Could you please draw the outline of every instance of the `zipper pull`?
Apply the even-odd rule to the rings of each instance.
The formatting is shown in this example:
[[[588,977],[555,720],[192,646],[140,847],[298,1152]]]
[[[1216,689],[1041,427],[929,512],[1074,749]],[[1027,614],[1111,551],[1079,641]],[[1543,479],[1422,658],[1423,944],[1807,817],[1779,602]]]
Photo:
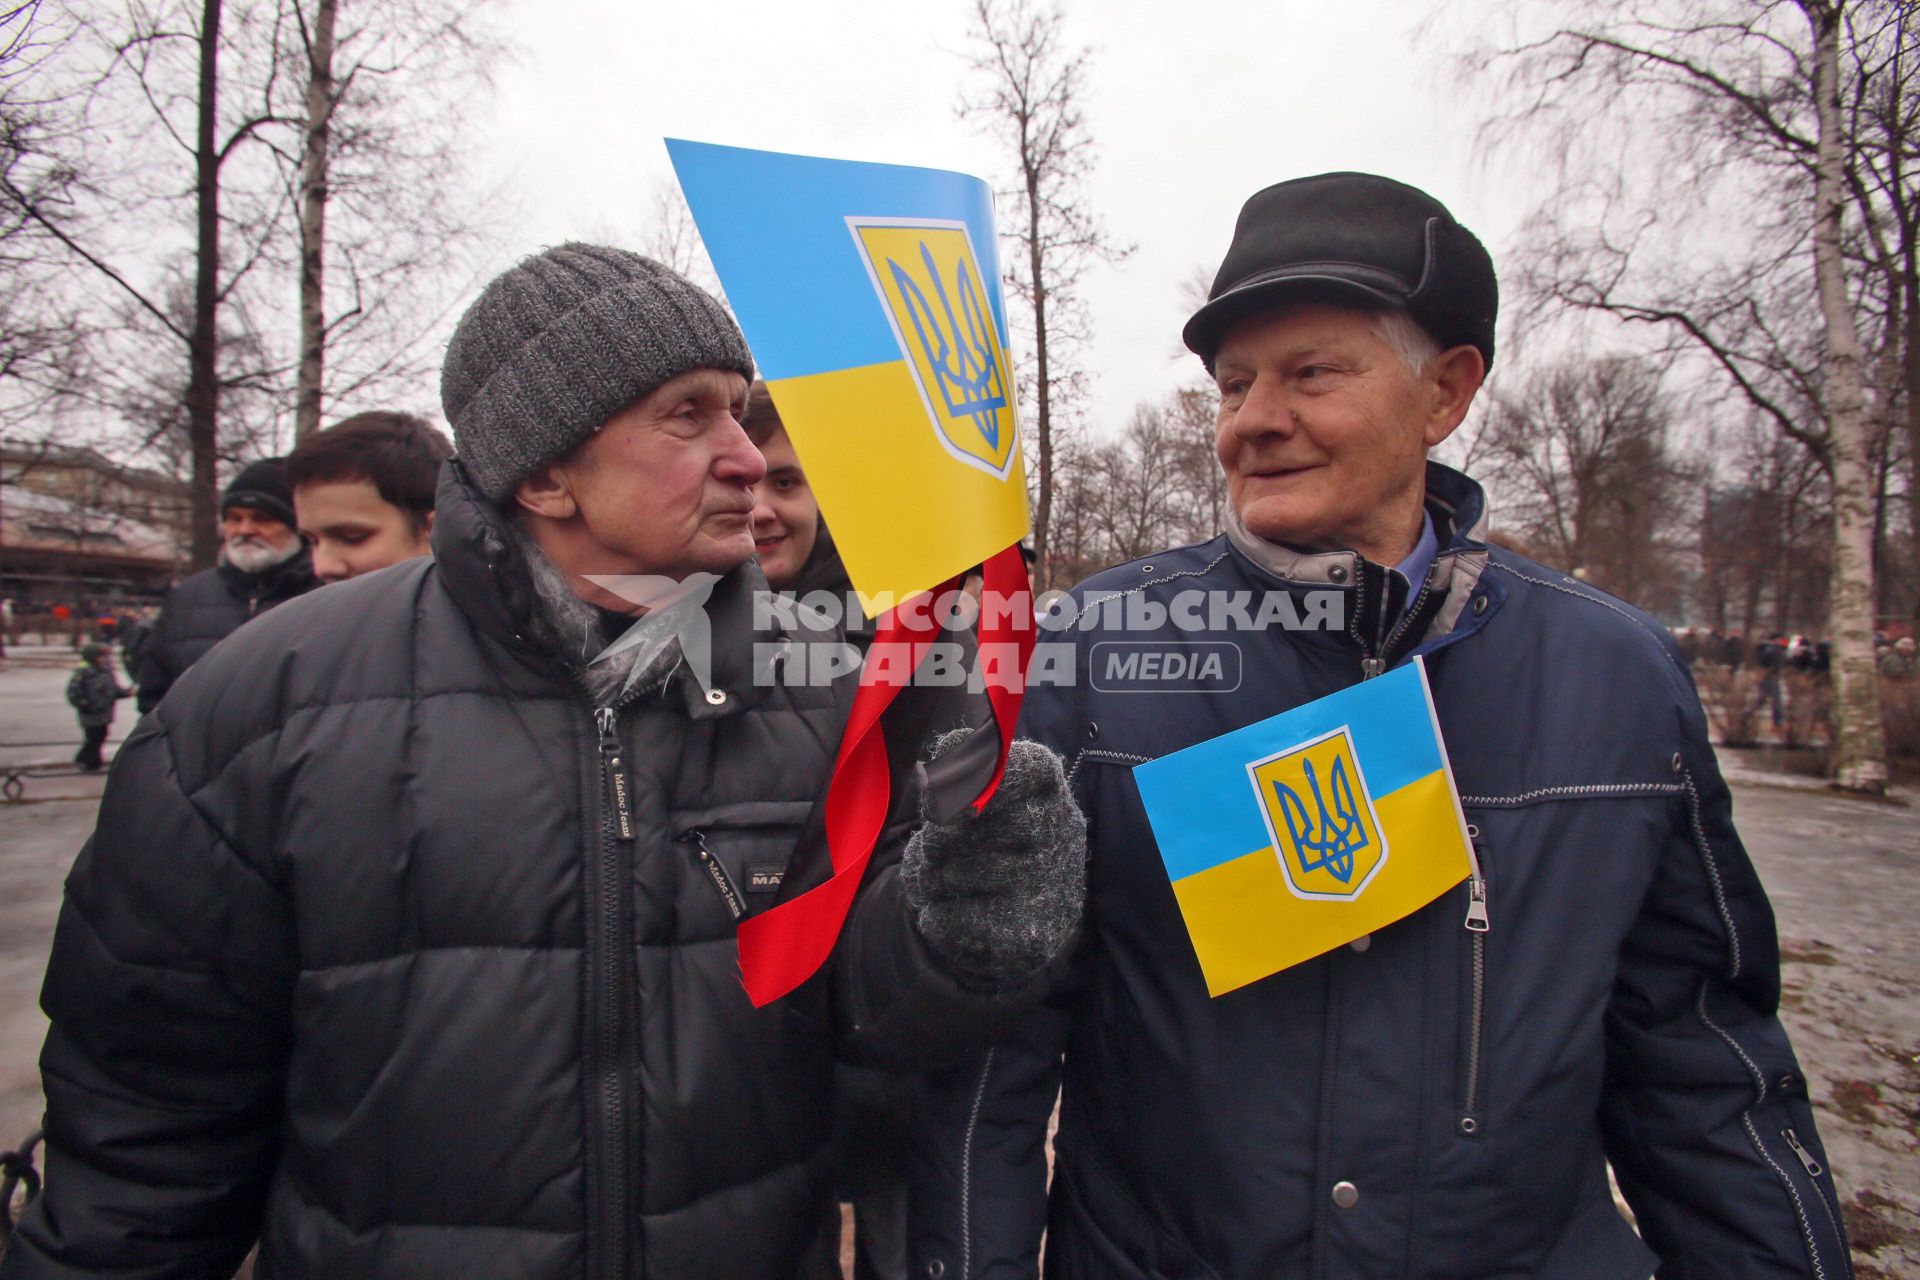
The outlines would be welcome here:
[[[678,839],[689,845],[735,921],[742,919],[746,913],[745,904],[722,863],[708,849],[702,831],[695,829],[685,833]]]
[[[1792,1128],[1786,1128],[1781,1131],[1786,1143],[1804,1166],[1809,1176],[1817,1178],[1824,1172],[1823,1167],[1802,1144]]]
[[[1490,923],[1488,909],[1488,897],[1486,881],[1476,872],[1469,880],[1470,900],[1464,927],[1470,932],[1481,933],[1490,932]]]
[[[614,829],[617,840],[631,843],[635,837],[628,782],[620,752],[620,745],[616,729],[616,713],[611,706],[600,708],[596,713],[596,722],[600,736],[600,748],[603,759],[603,770],[607,778],[614,808]]]
[[[1488,906],[1488,889],[1480,861],[1481,843],[1481,829],[1475,824],[1469,823],[1466,828],[1467,843],[1466,848],[1470,869],[1468,881],[1470,898],[1465,924],[1466,930],[1476,933],[1487,933],[1490,929]]]
[[[1385,659],[1377,657],[1368,657],[1361,660],[1362,679],[1364,680],[1376,677],[1384,673],[1386,666]]]

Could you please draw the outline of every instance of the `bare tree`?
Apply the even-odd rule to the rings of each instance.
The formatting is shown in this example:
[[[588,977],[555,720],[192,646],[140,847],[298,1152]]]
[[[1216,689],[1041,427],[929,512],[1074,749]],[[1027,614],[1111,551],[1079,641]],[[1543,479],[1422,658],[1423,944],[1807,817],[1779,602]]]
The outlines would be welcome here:
[[[1817,289],[1825,337],[1824,367],[1834,523],[1830,632],[1834,650],[1835,775],[1845,787],[1877,792],[1885,789],[1887,774],[1874,642],[1872,563],[1874,534],[1873,443],[1870,437],[1861,345],[1842,256],[1845,151],[1840,98],[1839,48],[1844,7],[1841,3],[1799,0],[1812,32],[1816,131],[1813,238]]]
[[[1107,442],[1098,452],[1092,472],[1099,497],[1093,508],[1096,528],[1102,537],[1103,551],[1116,562],[1143,557],[1165,546],[1180,515],[1176,494],[1167,482],[1165,463],[1173,451],[1176,427],[1163,407],[1141,404],[1117,440]]]
[[[287,411],[310,430],[326,401],[366,400],[396,385],[415,386],[433,363],[432,336],[473,278],[475,243],[486,205],[461,194],[462,128],[494,47],[474,23],[479,0],[42,0],[66,25],[37,72],[58,157],[0,168],[0,227],[16,224],[32,232],[32,267],[54,281],[97,350],[86,398],[134,427],[127,441],[191,472],[196,566],[212,563],[218,467],[246,454],[280,450]]]
[[[1010,237],[1017,247],[1005,270],[1010,294],[1027,309],[1033,335],[1031,480],[1035,487],[1034,543],[1040,583],[1051,586],[1056,577],[1049,550],[1056,477],[1057,429],[1080,376],[1073,357],[1088,328],[1076,289],[1091,263],[1120,261],[1132,249],[1115,241],[1085,204],[1084,184],[1094,164],[1094,149],[1082,112],[1082,97],[1091,54],[1087,48],[1067,45],[1059,8],[1035,8],[1026,0],[975,0],[970,63],[977,88],[962,98],[958,110],[1006,148],[1016,170],[1016,183],[1005,195],[1015,212]]]
[[[1617,356],[1560,362],[1516,379],[1511,371],[1502,391],[1495,392],[1477,442],[1484,473],[1497,493],[1505,518],[1541,560],[1569,573],[1577,571],[1603,588],[1657,612],[1677,613],[1685,592],[1679,547],[1690,484],[1669,448],[1671,413],[1658,369],[1648,360]]]
[[[300,172],[299,256],[299,360],[295,413],[295,438],[302,438],[318,430],[321,420],[326,329],[325,294],[325,233],[332,124],[336,103],[334,69],[338,0],[315,0],[310,23],[304,5],[296,0],[294,10],[307,67],[305,133]]]
[[[280,0],[288,7],[290,43],[284,55],[299,73],[288,79],[302,88],[303,137],[298,166],[286,165],[298,192],[299,364],[295,403],[295,438],[319,429],[324,397],[363,396],[421,373],[422,340],[468,278],[453,260],[456,250],[473,242],[484,210],[458,188],[464,174],[461,122],[486,83],[498,47],[480,21],[489,0]]]
[[[136,0],[117,14],[70,6],[71,33],[62,41],[61,62],[44,70],[68,83],[64,132],[73,149],[72,171],[87,177],[52,195],[0,176],[0,206],[61,252],[71,285],[96,287],[100,313],[113,315],[116,328],[160,335],[185,359],[184,424],[191,475],[194,565],[211,565],[214,556],[220,400],[227,385],[261,377],[261,371],[222,365],[223,314],[242,309],[241,293],[264,255],[285,203],[271,193],[224,200],[249,162],[248,153],[293,123],[276,108],[275,10],[269,4],[215,0]],[[183,310],[166,293],[178,264],[184,264],[192,300]],[[155,232],[170,226],[172,249],[155,253]],[[250,85],[251,92],[222,94],[229,81]],[[139,280],[159,262],[158,286]]]
[[[1825,615],[1830,538],[1822,533],[1829,524],[1826,475],[1808,453],[1753,414],[1729,429],[1715,432],[1706,451],[1712,469],[1704,476],[1698,527],[1699,578],[1695,593],[1695,617],[1752,641],[1765,629],[1785,634],[1816,629]]]
[[[653,187],[647,223],[640,240],[643,252],[692,281],[716,297],[722,297],[722,289],[683,193],[677,183],[661,182]]]
[[[1861,107],[1890,93],[1910,103],[1907,7],[1891,0],[1565,0],[1513,10],[1516,33],[1470,60],[1473,67],[1495,74],[1505,96],[1488,140],[1535,143],[1555,174],[1527,231],[1517,279],[1523,323],[1551,312],[1601,314],[1648,328],[1813,457],[1831,485],[1829,626],[1834,646],[1837,785],[1880,792],[1886,779],[1872,669],[1871,546],[1875,434],[1895,420],[1895,402],[1909,394],[1900,359],[1876,359],[1861,348],[1862,324],[1882,342],[1891,334],[1888,263],[1903,259],[1888,239],[1899,231],[1868,170],[1894,172],[1893,155],[1912,153],[1911,137],[1889,142]],[[1869,381],[1869,367],[1896,373]]]
[[[1069,437],[1060,453],[1052,545],[1057,569],[1063,578],[1080,578],[1113,564],[1149,555],[1163,548],[1205,540],[1222,531],[1226,507],[1225,483],[1214,453],[1213,398],[1211,391],[1188,387],[1174,392],[1160,402],[1139,404],[1126,428],[1109,438]]]
[[[15,424],[46,412],[49,404],[71,390],[79,376],[85,334],[69,307],[64,305],[44,266],[38,227],[10,206],[0,203],[0,423]],[[48,117],[50,106],[37,71],[57,38],[40,19],[41,0],[0,3],[0,180],[30,193],[37,204],[61,200],[76,178],[58,151]]]

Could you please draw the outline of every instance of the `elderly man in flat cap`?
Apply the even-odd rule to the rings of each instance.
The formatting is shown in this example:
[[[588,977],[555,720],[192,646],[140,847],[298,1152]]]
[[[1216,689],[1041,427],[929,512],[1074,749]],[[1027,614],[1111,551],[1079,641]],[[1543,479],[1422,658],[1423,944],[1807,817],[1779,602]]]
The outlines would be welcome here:
[[[770,682],[758,654],[845,638],[817,614],[760,609],[751,516],[765,465],[741,425],[753,363],[720,303],[658,263],[616,249],[567,244],[521,263],[488,286],[454,333],[441,384],[458,451],[441,475],[429,557],[349,580],[277,609],[193,667],[116,758],[96,832],[70,876],[44,992],[47,1186],[20,1226],[0,1277],[225,1277],[259,1239],[258,1275],[326,1280],[792,1280],[829,1204],[833,1063],[840,1050],[896,1064],[991,1033],[1067,940],[1077,919],[1085,844],[1057,757],[1017,744],[993,802],[950,823],[919,821],[918,747],[981,713],[969,700],[916,689],[885,727],[896,787],[886,831],[828,967],[785,998],[755,1009],[741,983],[736,925],[826,880],[821,803],[858,674],[816,685]]]
[[[1427,456],[1461,424],[1494,355],[1496,275],[1480,242],[1428,194],[1381,177],[1341,172],[1276,184],[1248,200],[1210,295],[1183,333],[1219,387],[1217,448],[1232,504],[1222,536],[1101,573],[1076,590],[1080,601],[1137,601],[1077,633],[1080,679],[1030,693],[1023,731],[1063,753],[1089,827],[1087,939],[1074,982],[1024,1034],[948,1077],[915,1189],[916,1275],[1031,1278],[1044,1226],[1049,1280],[1466,1278],[1843,1277],[1850,1271],[1840,1212],[1799,1067],[1776,1015],[1780,978],[1772,912],[1737,834],[1698,698],[1663,626],[1604,592],[1475,539],[1485,502],[1479,485]],[[1423,656],[1479,869],[1431,904],[1333,951],[1210,999],[1130,769],[1375,677]],[[1104,682],[1085,660],[1110,642],[1183,647],[1216,640],[1236,646],[1241,669],[1172,693]],[[1295,631],[1181,630],[1176,595],[1259,601],[1336,594],[1333,627]],[[1057,1085],[1062,1087],[1050,1206],[1040,1154]],[[1608,1164],[1636,1215],[1638,1233],[1614,1206]]]

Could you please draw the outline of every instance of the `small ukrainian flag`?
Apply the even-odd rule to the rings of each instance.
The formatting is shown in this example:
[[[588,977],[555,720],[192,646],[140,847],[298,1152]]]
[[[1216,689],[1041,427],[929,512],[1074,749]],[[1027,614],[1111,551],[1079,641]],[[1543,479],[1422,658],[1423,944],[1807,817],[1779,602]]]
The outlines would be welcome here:
[[[1135,779],[1211,996],[1222,995],[1375,931],[1429,904],[1472,872],[1473,855],[1421,659],[1325,698],[1134,768]]]
[[[782,154],[668,139],[669,153],[708,251],[815,492],[854,585],[865,597],[900,601],[938,585],[1020,541],[1030,527],[990,188],[978,178],[944,171]]]

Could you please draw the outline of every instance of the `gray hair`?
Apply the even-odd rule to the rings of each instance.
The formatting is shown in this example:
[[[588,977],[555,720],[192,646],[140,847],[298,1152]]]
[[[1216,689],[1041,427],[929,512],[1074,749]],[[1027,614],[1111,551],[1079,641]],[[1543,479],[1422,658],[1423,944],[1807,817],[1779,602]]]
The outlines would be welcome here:
[[[1419,375],[1430,362],[1443,352],[1440,344],[1409,312],[1395,307],[1372,312],[1371,322],[1375,335],[1388,345],[1412,373]]]

